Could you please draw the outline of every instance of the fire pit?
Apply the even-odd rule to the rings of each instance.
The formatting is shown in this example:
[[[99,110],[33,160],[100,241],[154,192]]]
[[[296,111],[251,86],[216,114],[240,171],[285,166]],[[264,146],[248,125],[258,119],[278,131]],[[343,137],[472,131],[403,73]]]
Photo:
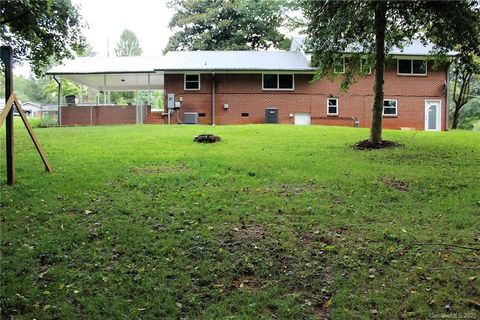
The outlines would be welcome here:
[[[218,142],[222,139],[218,136],[213,134],[202,134],[197,136],[195,136],[193,141],[199,143],[213,143]]]

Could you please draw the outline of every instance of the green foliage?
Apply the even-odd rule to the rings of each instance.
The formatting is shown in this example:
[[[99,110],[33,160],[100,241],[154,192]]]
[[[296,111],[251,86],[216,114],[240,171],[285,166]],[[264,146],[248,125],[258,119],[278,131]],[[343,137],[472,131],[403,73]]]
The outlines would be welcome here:
[[[285,6],[285,1],[271,0],[257,0],[253,1],[245,0],[172,0],[168,5],[176,11],[168,26],[175,32],[170,38],[164,51],[179,50],[263,50],[270,48],[286,48],[289,44],[285,37],[279,30],[284,20]]]
[[[478,248],[478,234],[480,138],[479,132],[417,132],[385,131],[386,138],[406,144],[405,148],[366,152],[354,151],[350,146],[368,133],[365,129],[312,126],[304,127],[284,125],[197,126],[138,125],[34,129],[54,169],[54,174],[44,174],[42,165],[26,131],[20,127],[15,131],[17,184],[11,187],[4,186],[5,162],[0,162],[1,253],[0,302],[1,318],[35,319],[181,319],[371,319],[375,309],[377,319],[425,319],[434,314],[476,314],[474,301],[478,295],[478,251],[446,246],[418,246],[414,243],[441,243]],[[223,137],[220,143],[209,145],[192,143],[192,137],[201,133],[213,133]]]
[[[163,104],[164,96],[163,91],[151,91],[150,96],[150,103],[153,109],[154,108],[159,109],[163,109]],[[147,105],[148,101],[148,91],[139,91],[139,103],[142,105]]]
[[[78,97],[79,96],[81,91],[80,89],[80,85],[66,79],[62,79],[62,94],[63,96],[70,95],[74,95]],[[57,97],[58,91],[58,85],[52,78],[44,87],[45,92],[51,96]]]
[[[46,91],[45,88],[48,85],[49,81],[44,78],[36,79],[32,77],[26,79],[24,76],[14,75],[13,84],[13,89],[14,91],[22,102],[27,102],[27,101],[44,104],[53,103],[56,99],[56,94],[52,95],[51,92]]]
[[[114,49],[116,56],[140,56],[143,51],[140,45],[137,37],[134,32],[127,29],[125,29],[122,33],[119,41],[116,45],[115,49]]]
[[[471,101],[472,97],[480,97],[480,58],[474,56],[469,59],[458,57],[455,59],[450,69],[450,84],[451,108],[450,112],[451,126],[454,129],[458,128],[465,129],[473,129],[473,124],[477,118],[476,111],[478,107],[478,99],[475,101]],[[466,108],[469,110],[464,110]]]
[[[85,39],[81,30],[84,25],[79,14],[77,6],[73,5],[70,0],[37,0],[33,1],[25,0],[7,0],[0,3],[0,36],[3,45],[10,45],[13,49],[14,59],[17,61],[26,60],[30,62],[31,68],[36,75],[41,75],[45,68],[50,65],[51,60],[60,61],[65,58],[73,58],[74,51],[82,51],[85,46]]]
[[[424,42],[431,42],[435,45],[432,53],[440,61],[445,61],[445,53],[456,50],[463,61],[467,61],[480,52],[480,7],[477,0],[464,0],[462,1],[387,1],[387,23],[385,31],[385,53],[394,46],[401,47],[416,38]],[[346,89],[359,73],[359,55],[373,56],[375,40],[374,17],[375,1],[317,1],[303,0],[300,4],[308,21],[307,31],[309,35],[309,44],[314,52],[312,60],[313,65],[320,67],[316,79],[326,76],[333,76],[333,72],[330,66],[345,53],[348,52],[352,63],[348,63],[346,72],[343,76],[342,87]]]
[[[462,108],[459,113],[459,118],[458,129],[472,130],[477,122],[480,121],[480,98],[475,98],[466,103]],[[450,118],[452,118],[453,114],[453,109],[450,113]]]

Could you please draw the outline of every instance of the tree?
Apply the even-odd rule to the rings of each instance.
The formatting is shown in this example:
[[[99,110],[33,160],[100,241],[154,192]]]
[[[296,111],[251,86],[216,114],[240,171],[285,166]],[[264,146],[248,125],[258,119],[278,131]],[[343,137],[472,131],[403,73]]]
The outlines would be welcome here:
[[[0,37],[2,45],[12,46],[14,61],[29,60],[32,71],[37,75],[41,75],[43,70],[50,65],[51,60],[60,61],[65,58],[73,58],[74,51],[81,51],[85,45],[85,39],[81,30],[84,26],[77,7],[72,4],[70,0],[37,0],[33,1],[25,0],[2,0],[0,7]]]
[[[114,49],[116,56],[140,56],[143,51],[139,43],[137,36],[131,30],[125,29],[122,33],[119,41],[116,45],[115,49]]]
[[[459,125],[460,115],[460,111],[464,108],[474,95],[480,95],[480,83],[478,75],[480,72],[480,61],[478,58],[463,62],[459,61],[454,64],[452,70],[452,77],[453,85],[452,98],[454,106],[453,108],[452,129],[457,129]]]
[[[125,29],[122,33],[119,41],[116,45],[115,52],[116,56],[140,56],[143,51],[138,40],[136,36],[131,30]],[[110,98],[113,103],[120,105],[124,105],[128,103],[136,103],[136,94],[132,91],[125,91],[123,92],[115,91],[110,93]]]
[[[176,11],[170,22],[169,26],[175,33],[170,38],[164,51],[179,50],[264,50],[272,47],[281,48],[288,46],[288,42],[283,34],[278,30],[284,21],[285,1],[273,0],[174,0],[169,3],[169,7]]]
[[[455,49],[465,62],[480,51],[480,12],[478,0],[444,1],[323,1],[302,0],[301,6],[308,20],[307,30],[310,37],[310,45],[315,53],[311,61],[319,68],[316,80],[333,73],[330,66],[348,52],[350,61],[341,85],[345,88],[360,74],[361,57],[366,55],[373,58],[375,74],[373,92],[372,121],[369,140],[370,144],[377,145],[382,143],[382,125],[384,69],[386,54],[393,46],[401,47],[416,38],[424,43],[431,42],[435,45],[432,53],[436,58],[436,65],[446,62],[445,53]]]

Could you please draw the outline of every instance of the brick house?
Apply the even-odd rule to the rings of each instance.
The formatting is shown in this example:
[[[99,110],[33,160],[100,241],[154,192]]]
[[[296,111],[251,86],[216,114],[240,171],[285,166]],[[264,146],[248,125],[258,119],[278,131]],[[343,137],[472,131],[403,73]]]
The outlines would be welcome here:
[[[339,84],[325,79],[315,82],[311,82],[316,69],[310,67],[309,56],[294,39],[290,51],[189,51],[169,52],[164,56],[152,61],[141,70],[130,62],[128,75],[148,76],[150,90],[152,77],[163,77],[154,84],[165,92],[165,111],[154,113],[147,111],[142,122],[157,123],[241,124],[262,123],[276,123],[306,125],[313,124],[370,127],[372,101],[373,75],[369,73],[353,84],[347,92],[341,92]],[[430,47],[414,42],[401,50],[390,51],[393,63],[387,65],[385,71],[384,128],[396,129],[443,130],[447,129],[447,88],[448,66],[433,69],[433,62],[428,61]],[[120,79],[127,75],[119,64],[111,62],[118,71],[107,73],[105,63],[94,75],[104,75],[103,88],[108,90],[106,83],[107,74],[112,88],[121,85]],[[81,83],[86,80],[81,77],[87,75],[91,78],[94,74],[82,70],[73,76],[70,68],[66,65],[52,69],[49,74],[61,75]],[[345,60],[335,66],[335,71],[341,76],[345,69]]]

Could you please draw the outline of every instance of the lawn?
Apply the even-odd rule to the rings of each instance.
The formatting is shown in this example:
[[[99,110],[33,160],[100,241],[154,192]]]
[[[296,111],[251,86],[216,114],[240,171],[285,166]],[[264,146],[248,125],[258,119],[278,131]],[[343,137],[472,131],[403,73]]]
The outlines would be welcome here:
[[[75,127],[35,129],[54,170],[53,174],[44,174],[42,164],[23,129],[16,132],[17,185],[6,187],[4,159],[1,168],[1,314],[3,318],[26,319],[106,319],[417,319],[456,315],[478,319],[480,302],[480,132],[414,132],[384,131],[384,138],[405,144],[403,148],[374,151],[355,151],[349,146],[368,136],[368,130],[318,126],[303,127],[275,125],[223,126],[176,126],[141,125],[135,126]],[[195,134],[212,132],[222,136],[222,142],[215,144],[194,144],[192,139]],[[4,133],[2,129],[0,147],[4,155]]]

